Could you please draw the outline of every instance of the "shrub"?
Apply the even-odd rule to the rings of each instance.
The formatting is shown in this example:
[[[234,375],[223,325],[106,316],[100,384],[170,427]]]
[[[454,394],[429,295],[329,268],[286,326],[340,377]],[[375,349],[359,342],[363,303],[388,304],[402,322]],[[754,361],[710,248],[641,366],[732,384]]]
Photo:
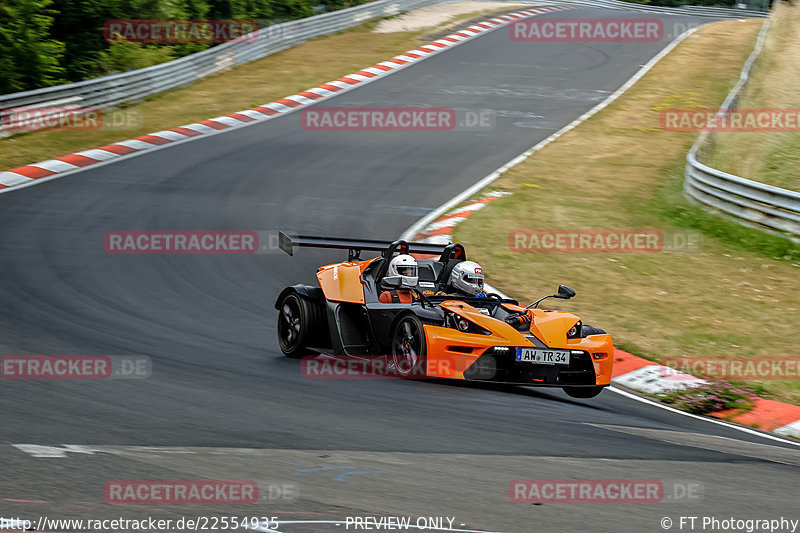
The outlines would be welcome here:
[[[752,399],[755,395],[755,390],[748,387],[742,387],[726,381],[718,381],[704,384],[694,388],[678,390],[658,395],[660,400],[677,408],[696,414],[705,414],[730,409],[736,409],[742,412],[746,412],[752,409],[754,404]]]

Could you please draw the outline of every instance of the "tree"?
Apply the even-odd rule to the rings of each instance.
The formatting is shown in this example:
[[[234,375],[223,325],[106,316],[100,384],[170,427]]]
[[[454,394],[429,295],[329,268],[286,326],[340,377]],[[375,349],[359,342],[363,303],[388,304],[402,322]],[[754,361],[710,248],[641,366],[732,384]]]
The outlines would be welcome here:
[[[52,39],[49,32],[53,22],[54,11],[50,6],[50,0],[4,0],[0,7],[0,94],[15,92],[64,83],[63,75],[64,70],[59,63],[64,51],[63,43]]]
[[[151,44],[107,41],[103,31],[106,21],[140,19],[161,20],[256,19],[262,26],[280,21],[311,16],[316,0],[0,0],[0,91],[6,93],[81,80],[156,64],[203,50],[214,44],[200,42],[196,43]],[[328,0],[356,4],[362,0]]]
[[[79,81],[97,75],[97,65],[100,55],[109,45],[104,39],[103,30],[104,23],[110,19],[121,19],[130,18],[133,12],[130,6],[126,6],[124,1],[116,0],[54,0],[54,5],[58,12],[53,29],[54,37],[66,45],[63,61],[67,78],[71,81]]]

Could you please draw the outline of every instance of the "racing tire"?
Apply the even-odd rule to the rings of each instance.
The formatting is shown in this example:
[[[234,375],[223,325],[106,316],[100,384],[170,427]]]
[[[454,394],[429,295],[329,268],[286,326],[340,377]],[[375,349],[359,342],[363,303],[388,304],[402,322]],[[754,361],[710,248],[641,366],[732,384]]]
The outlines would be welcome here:
[[[574,398],[585,399],[591,398],[595,397],[601,393],[604,388],[603,386],[596,386],[594,387],[563,387],[564,392],[569,396]]]
[[[407,378],[418,378],[426,376],[426,340],[422,322],[416,315],[406,315],[397,322],[392,334],[392,360],[395,370],[400,377]]]
[[[277,325],[278,340],[282,352],[288,357],[298,358],[310,353],[307,349],[309,341],[312,337],[318,322],[318,311],[314,303],[302,297],[296,293],[289,293],[283,299],[278,307],[279,315]]]

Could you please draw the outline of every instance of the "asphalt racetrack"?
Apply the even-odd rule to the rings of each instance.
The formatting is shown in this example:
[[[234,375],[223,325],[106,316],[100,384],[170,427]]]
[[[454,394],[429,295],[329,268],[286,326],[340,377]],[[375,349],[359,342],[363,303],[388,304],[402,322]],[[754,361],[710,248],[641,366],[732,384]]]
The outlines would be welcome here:
[[[391,380],[312,380],[301,377],[300,362],[283,357],[277,345],[275,299],[284,285],[313,282],[316,266],[341,260],[342,254],[326,251],[245,255],[111,255],[103,250],[104,233],[114,230],[289,230],[309,234],[392,239],[442,203],[602,101],[672,40],[673,30],[701,20],[649,14],[664,19],[666,39],[651,43],[514,43],[504,27],[318,105],[322,107],[449,107],[462,114],[491,112],[492,128],[464,128],[451,132],[325,132],[304,130],[298,113],[123,160],[0,197],[0,353],[23,355],[144,355],[152,359],[152,377],[138,380],[4,380],[0,385],[0,516],[77,518],[236,515],[279,516],[284,532],[344,530],[330,522],[356,516],[452,517],[454,529],[507,532],[660,531],[665,516],[678,531],[680,516],[764,519],[796,516],[800,453],[796,446],[667,411],[609,391],[592,400],[571,400],[559,390],[471,386],[457,383]],[[115,506],[104,501],[103,487],[109,480],[194,479],[258,480],[264,500],[253,506]],[[516,503],[509,501],[508,484],[515,479],[655,479],[664,481],[665,495],[660,503]],[[580,8],[543,17],[636,17],[636,13]],[[49,454],[15,444],[78,448]],[[544,276],[543,294],[559,283]],[[262,487],[291,487],[268,493]]]

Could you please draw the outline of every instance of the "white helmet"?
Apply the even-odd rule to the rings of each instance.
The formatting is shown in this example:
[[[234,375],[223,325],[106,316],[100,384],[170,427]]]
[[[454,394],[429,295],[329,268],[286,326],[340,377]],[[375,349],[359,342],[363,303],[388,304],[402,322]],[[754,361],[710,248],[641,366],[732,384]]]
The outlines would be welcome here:
[[[448,282],[449,286],[468,295],[474,296],[482,292],[484,287],[484,275],[482,267],[474,261],[463,261],[456,264],[451,272]]]
[[[416,259],[410,255],[404,254],[396,255],[390,262],[389,269],[389,276],[401,276],[404,285],[413,287],[418,284],[418,267]]]

